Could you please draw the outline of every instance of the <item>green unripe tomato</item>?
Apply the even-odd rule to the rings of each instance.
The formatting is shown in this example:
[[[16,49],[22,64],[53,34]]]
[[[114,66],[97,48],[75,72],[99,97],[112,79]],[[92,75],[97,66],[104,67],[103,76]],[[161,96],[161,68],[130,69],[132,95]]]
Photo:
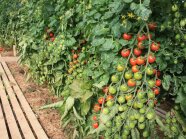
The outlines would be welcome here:
[[[148,86],[151,88],[153,88],[155,85],[155,81],[153,80],[149,80],[148,82]]]
[[[117,71],[122,72],[124,70],[124,66],[119,64],[117,67]]]
[[[133,75],[132,76],[132,72],[129,71],[125,72],[125,76],[124,74],[125,79],[129,80],[130,79],[131,79]]]
[[[106,115],[109,114],[109,108],[105,108],[107,107],[103,108],[102,112],[104,112],[102,113]]]
[[[175,38],[176,40],[180,40],[181,36],[180,34],[176,34]]]
[[[112,94],[116,94],[116,88],[112,86],[110,86],[109,89],[109,93]]]
[[[151,120],[155,118],[155,112],[148,112],[146,115],[147,119]]]
[[[141,115],[138,120],[138,122],[142,123],[143,122],[145,121],[145,117],[142,115]]]
[[[142,73],[138,72],[134,73],[134,79],[139,80],[143,79],[142,78]]]
[[[129,88],[126,84],[122,84],[120,87],[120,91],[125,92],[127,92]]]
[[[175,12],[178,10],[178,5],[174,4],[172,7],[172,11]]]
[[[109,101],[108,100],[106,104],[108,107],[112,107],[114,105],[114,101],[110,100]]]
[[[121,112],[123,112],[124,111],[124,107],[121,105],[118,106],[118,111]]]
[[[111,80],[113,83],[117,83],[119,80],[119,79],[117,75],[113,75],[111,78]]]
[[[142,108],[138,111],[142,114],[144,114],[146,111],[146,109],[144,108]]]
[[[117,99],[120,104],[124,103],[125,101],[125,97],[123,96],[119,96],[118,99]]]
[[[149,132],[148,131],[144,131],[143,133],[143,137],[146,138],[149,136]]]
[[[138,92],[137,94],[137,98],[140,99],[144,98],[145,94],[144,92]]]
[[[110,120],[106,122],[106,127],[112,127],[112,120],[111,122]]]
[[[180,22],[180,26],[183,27],[186,25],[186,21],[185,20],[181,20]]]
[[[155,95],[153,91],[151,89],[150,92],[149,90],[147,94],[149,99],[154,99],[155,97]]]
[[[147,75],[153,75],[153,73],[154,73],[152,68],[148,67],[146,70]]]
[[[145,123],[139,123],[138,126],[139,129],[141,130],[145,128]]]
[[[180,13],[178,12],[176,12],[175,15],[176,18],[179,18],[180,17]]]

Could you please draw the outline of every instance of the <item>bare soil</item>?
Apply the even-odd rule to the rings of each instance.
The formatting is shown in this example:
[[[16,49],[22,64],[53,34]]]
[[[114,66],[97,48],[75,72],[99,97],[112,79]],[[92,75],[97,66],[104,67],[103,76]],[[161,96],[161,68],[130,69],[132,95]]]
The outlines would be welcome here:
[[[38,119],[45,131],[50,139],[66,139],[64,132],[60,125],[60,115],[58,111],[54,109],[47,109],[41,110],[39,109],[41,106],[55,102],[56,102],[60,99],[56,97],[55,97],[46,86],[40,86],[35,83],[32,81],[30,81],[26,82],[25,77],[25,68],[24,68],[20,66],[15,62],[10,62],[12,63],[7,63],[9,68],[11,71],[15,79],[20,87],[31,107]],[[8,56],[13,56],[13,52],[11,49],[7,49],[2,52],[1,51],[1,55],[5,57]]]
[[[58,100],[58,98],[52,95],[48,89],[44,86],[39,86],[32,82],[27,82],[26,83],[24,74],[25,72],[16,62],[12,62],[7,64],[12,73],[15,79],[16,80],[30,105],[32,109],[36,115],[39,121],[49,137],[49,138],[54,139],[65,139],[64,133],[60,125],[60,115],[58,111],[53,109],[51,109],[39,110],[40,107],[47,104],[48,104],[59,101]]]

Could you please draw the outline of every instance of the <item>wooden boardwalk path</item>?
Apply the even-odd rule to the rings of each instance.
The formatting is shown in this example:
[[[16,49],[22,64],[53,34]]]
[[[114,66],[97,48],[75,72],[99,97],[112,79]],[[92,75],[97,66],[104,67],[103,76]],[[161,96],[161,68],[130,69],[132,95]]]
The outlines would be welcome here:
[[[18,58],[14,57],[13,58],[9,57],[4,58],[0,56],[0,139],[48,139],[47,135],[38,121],[30,106],[24,96],[20,88],[11,73],[6,63],[6,61],[17,61]]]

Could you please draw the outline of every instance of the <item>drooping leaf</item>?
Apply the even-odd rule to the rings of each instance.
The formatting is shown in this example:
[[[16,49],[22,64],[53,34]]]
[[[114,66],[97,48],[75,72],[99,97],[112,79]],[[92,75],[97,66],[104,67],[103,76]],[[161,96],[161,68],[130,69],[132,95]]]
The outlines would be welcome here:
[[[67,111],[71,109],[73,107],[75,99],[73,97],[69,96],[66,101],[65,108],[66,110],[67,108]]]
[[[42,106],[40,109],[54,108],[58,108],[62,106],[64,103],[64,101],[60,101],[55,103],[54,103]]]
[[[75,116],[78,120],[83,120],[83,118],[77,113],[79,112],[77,112],[75,107],[73,107],[73,111]]]

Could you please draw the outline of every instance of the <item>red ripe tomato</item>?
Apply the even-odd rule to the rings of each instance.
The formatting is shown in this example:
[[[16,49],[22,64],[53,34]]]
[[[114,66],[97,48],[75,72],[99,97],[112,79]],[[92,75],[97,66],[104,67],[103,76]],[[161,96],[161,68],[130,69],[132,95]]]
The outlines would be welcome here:
[[[156,70],[155,68],[153,71],[153,72],[156,76],[157,74],[157,77],[160,77],[161,73],[161,72]]]
[[[139,42],[143,41],[147,39],[145,35],[144,34],[142,35],[140,36],[139,34],[137,38],[138,42]]]
[[[108,86],[104,86],[106,87],[103,87],[102,92],[103,90],[103,93],[107,94],[109,90]]]
[[[137,57],[136,62],[138,65],[144,65],[145,63],[145,58],[140,56],[141,57]]]
[[[160,93],[158,88],[153,88],[153,91],[155,95],[158,95]]]
[[[73,59],[77,59],[78,57],[77,53],[76,55],[75,53],[73,56]]]
[[[136,73],[137,71],[138,73],[139,69],[137,65],[133,65],[135,66],[132,66],[132,72]]]
[[[133,79],[129,79],[127,83],[129,87],[133,87],[136,86],[136,81]]]
[[[156,106],[158,102],[155,98],[154,103]]]
[[[162,80],[158,79],[156,81],[156,86],[159,86],[157,87],[161,86],[161,81]]]
[[[99,104],[95,104],[94,107],[94,111],[97,112],[101,110],[101,108]]]
[[[52,37],[50,40],[53,42],[55,39],[55,37]]]
[[[106,101],[113,100],[114,97],[112,95],[108,95],[106,99]]]
[[[98,100],[99,105],[100,104],[103,104],[105,99],[102,97],[101,96]]]
[[[102,136],[98,139],[104,139],[104,136]]]
[[[134,58],[130,58],[130,64],[133,66],[137,64],[136,61],[136,59]]]
[[[142,42],[138,42],[137,47],[140,49],[144,49],[146,47],[143,46],[143,42],[141,41]]]
[[[3,51],[5,49],[1,47],[0,46],[0,51]]]
[[[127,57],[130,55],[130,50],[128,49],[123,49],[121,52],[122,57],[126,58]]]
[[[148,62],[150,63],[154,63],[156,59],[156,57],[152,55],[149,55],[148,58]]]
[[[134,55],[139,56],[143,53],[142,52],[139,48],[135,48],[134,51]]]
[[[49,35],[50,37],[54,37],[54,33],[52,32],[50,32]]]
[[[152,22],[148,24],[149,29],[151,30],[155,30],[157,26],[158,25],[154,22]]]
[[[129,40],[133,37],[129,34],[125,33],[123,35],[123,39],[125,40]]]
[[[73,53],[76,51],[73,49],[70,51]]]
[[[157,74],[157,70],[155,69],[153,69],[153,74]]]
[[[160,47],[160,43],[156,44],[153,42],[151,45],[151,50],[154,51],[158,51]]]
[[[157,76],[160,77],[161,73],[160,71],[157,71]]]
[[[96,122],[97,123],[93,123],[93,125],[92,125],[94,129],[98,128],[99,126],[100,125]]]
[[[93,116],[92,119],[95,121],[97,121],[97,116]]]

